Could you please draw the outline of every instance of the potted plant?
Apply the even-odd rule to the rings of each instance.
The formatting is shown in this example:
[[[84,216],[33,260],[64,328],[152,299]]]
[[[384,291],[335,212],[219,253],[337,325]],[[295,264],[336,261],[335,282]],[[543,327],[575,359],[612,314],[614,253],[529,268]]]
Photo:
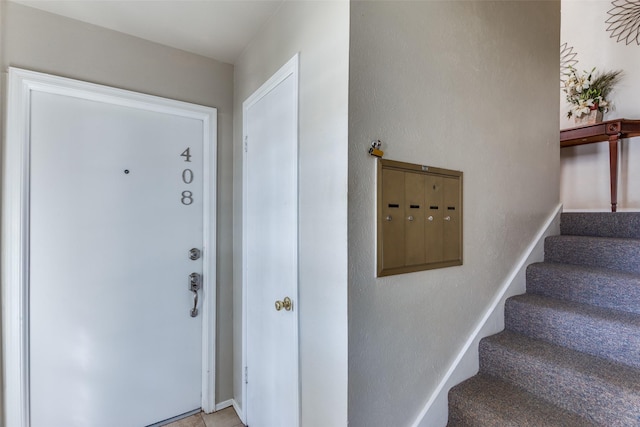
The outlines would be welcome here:
[[[572,106],[567,115],[568,118],[575,117],[576,124],[592,124],[602,121],[603,113],[607,112],[611,107],[608,97],[615,84],[618,83],[622,76],[622,70],[595,73],[595,67],[589,72],[578,73],[575,68],[569,67],[563,90],[567,95],[566,99]]]

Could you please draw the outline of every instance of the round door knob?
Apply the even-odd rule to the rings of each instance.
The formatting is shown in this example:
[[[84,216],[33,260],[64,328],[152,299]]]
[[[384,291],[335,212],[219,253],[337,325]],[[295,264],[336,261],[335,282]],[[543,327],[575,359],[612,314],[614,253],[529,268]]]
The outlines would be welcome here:
[[[285,297],[282,301],[277,300],[275,303],[275,307],[277,311],[281,311],[283,308],[287,311],[291,311],[292,309],[293,304],[290,298],[289,297]]]

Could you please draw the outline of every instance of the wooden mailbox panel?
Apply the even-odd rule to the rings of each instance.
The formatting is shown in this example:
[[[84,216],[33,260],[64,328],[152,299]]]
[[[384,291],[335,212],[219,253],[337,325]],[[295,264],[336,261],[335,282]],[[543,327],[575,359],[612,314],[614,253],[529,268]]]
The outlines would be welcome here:
[[[437,268],[462,265],[462,172],[407,163],[380,159],[378,163],[378,214],[377,273],[378,277]]]

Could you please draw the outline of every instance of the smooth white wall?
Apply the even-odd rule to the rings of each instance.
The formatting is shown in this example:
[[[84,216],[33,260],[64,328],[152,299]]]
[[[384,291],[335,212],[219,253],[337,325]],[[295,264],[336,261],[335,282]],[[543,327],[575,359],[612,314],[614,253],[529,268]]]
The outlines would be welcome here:
[[[640,47],[635,41],[627,46],[626,41],[617,42],[607,30],[608,26],[605,22],[610,16],[607,12],[613,7],[611,1],[569,0],[562,0],[561,43],[567,43],[578,61],[574,67],[580,71],[593,69],[603,71],[620,69],[624,71],[624,77],[611,96],[615,109],[605,114],[604,120],[619,118],[640,119]],[[561,149],[561,185],[560,196],[565,210],[610,210],[610,188],[608,143],[601,143]],[[640,210],[640,186],[636,185],[640,180],[640,138],[624,140],[621,144],[621,150],[618,191],[618,210]],[[576,126],[572,119],[565,118],[570,106],[566,102],[566,94],[561,91],[560,125],[562,129]]]
[[[345,426],[347,422],[347,133],[349,21],[349,3],[345,1],[292,1],[284,3],[277,13],[246,49],[235,65],[234,110],[234,322],[235,363],[234,388],[236,401],[242,406],[241,344],[242,256],[242,103],[287,61],[299,52],[300,56],[299,87],[299,279],[300,355],[301,425],[305,427]]]
[[[216,346],[217,350],[216,397],[217,403],[233,398],[232,369],[232,243],[231,237],[232,223],[232,152],[233,66],[200,56],[164,46],[127,35],[10,2],[0,1],[0,49],[0,60],[3,88],[6,82],[7,66],[13,66],[43,72],[218,108],[218,175],[217,248],[218,256],[217,335]]]
[[[351,3],[350,83],[349,88],[349,421],[350,427],[403,426],[412,424],[515,265],[559,201],[558,89],[560,9],[559,1],[428,1],[424,2],[356,1]],[[386,158],[464,171],[464,266],[375,279],[375,228],[376,161],[366,153],[372,139],[382,139]]]

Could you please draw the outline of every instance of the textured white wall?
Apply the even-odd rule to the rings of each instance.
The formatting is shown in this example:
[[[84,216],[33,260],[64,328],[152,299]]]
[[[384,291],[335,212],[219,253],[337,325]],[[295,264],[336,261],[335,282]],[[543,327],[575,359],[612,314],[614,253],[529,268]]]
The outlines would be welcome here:
[[[200,56],[102,28],[6,1],[0,1],[0,66],[5,86],[7,66],[13,66],[58,75],[218,108],[218,203],[217,220],[218,250],[217,348],[216,397],[218,402],[233,398],[232,367],[232,246],[231,232],[232,228],[232,144],[233,66]]]
[[[305,427],[346,426],[347,416],[347,129],[349,22],[349,3],[345,1],[293,1],[284,3],[278,12],[247,48],[235,65],[234,124],[234,274],[235,397],[241,403],[241,374],[242,228],[242,102],[296,53],[300,52],[299,97],[299,295],[300,337],[301,425]]]
[[[560,1],[455,1],[399,2],[393,1],[351,2],[350,88],[349,93],[349,425],[354,427],[401,426],[412,424],[451,363],[531,240],[557,205],[559,197],[558,92]],[[375,181],[376,161],[366,153],[371,139],[382,139],[386,158],[464,171],[464,266],[375,279]]]
[[[617,38],[610,38],[611,32],[607,31],[608,26],[605,22],[610,16],[607,12],[613,7],[611,1],[562,0],[561,43],[566,43],[576,55],[575,59],[579,61],[575,66],[579,71],[590,70],[595,66],[599,71],[623,69],[625,76],[611,96],[615,109],[606,114],[604,120],[619,118],[640,119],[640,47],[635,41],[628,45],[624,42],[616,42]],[[561,149],[561,185],[560,196],[565,210],[595,210],[608,211],[610,207],[609,153],[607,142]],[[640,210],[640,159],[640,137],[622,141],[619,175],[618,198],[618,210]],[[566,113],[569,109],[564,92],[561,92],[560,105],[561,129],[575,126],[573,120],[566,119]]]

